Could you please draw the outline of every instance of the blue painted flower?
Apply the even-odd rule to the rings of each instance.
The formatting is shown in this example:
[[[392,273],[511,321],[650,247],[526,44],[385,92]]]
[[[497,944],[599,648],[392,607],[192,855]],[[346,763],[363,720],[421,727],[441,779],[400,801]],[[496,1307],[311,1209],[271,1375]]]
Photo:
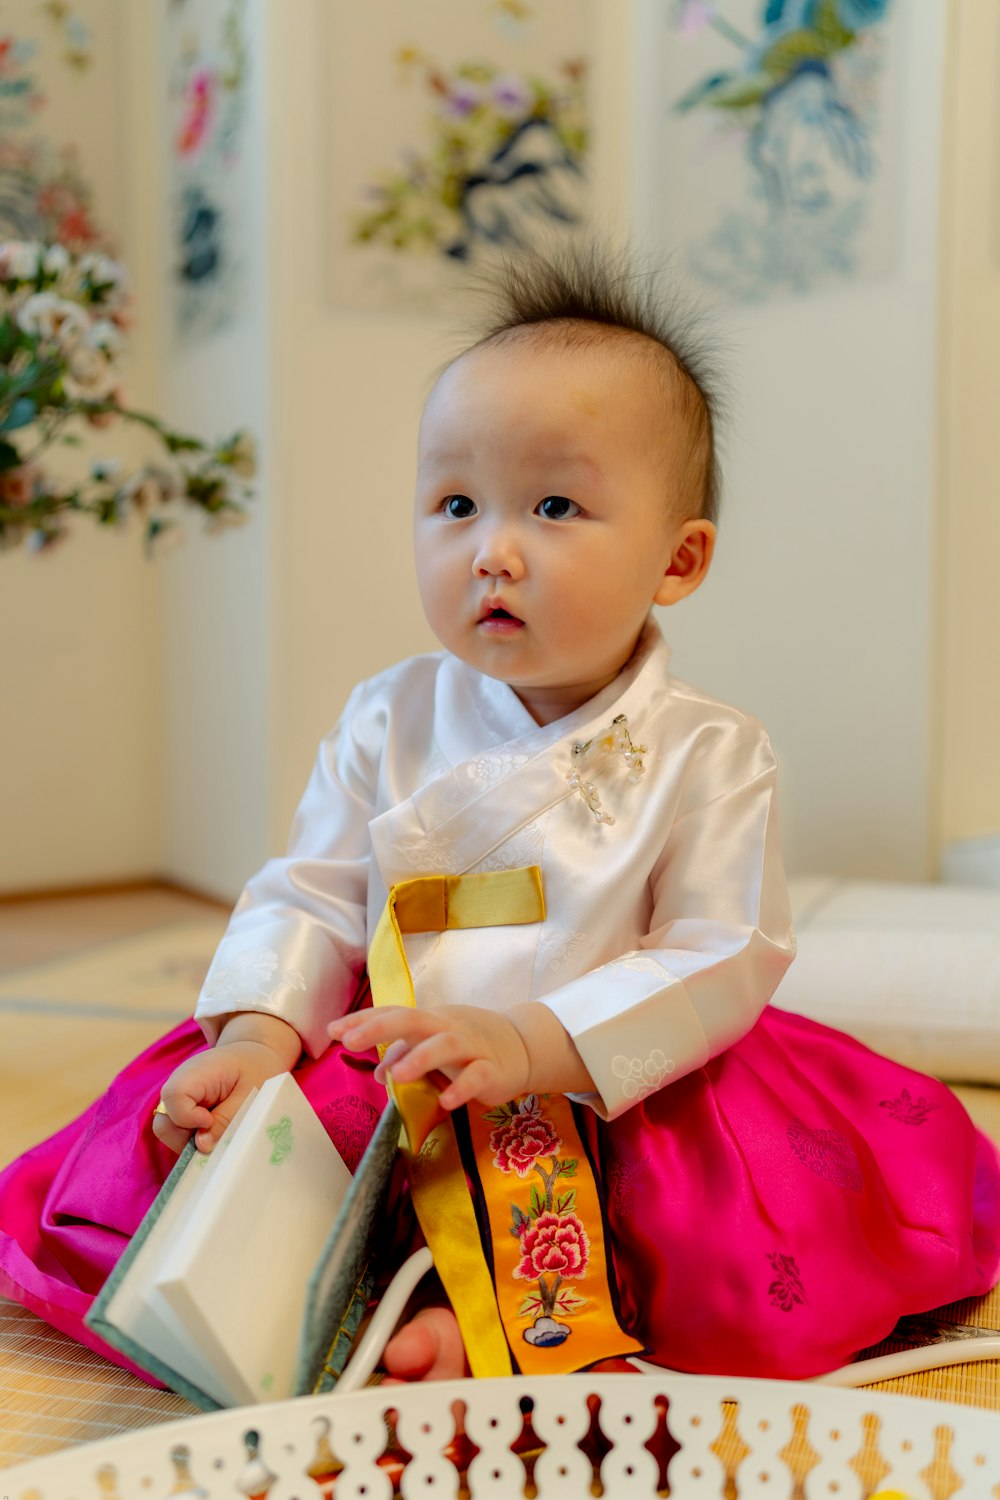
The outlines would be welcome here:
[[[848,29],[857,31],[882,21],[888,13],[890,0],[835,0],[834,7],[839,21]]]
[[[179,274],[183,281],[193,284],[214,280],[220,273],[223,258],[221,213],[217,206],[212,203],[200,186],[192,186],[184,191],[180,233],[181,256]]]
[[[752,162],[760,173],[766,194],[773,204],[816,213],[828,207],[835,197],[838,180],[845,173],[858,180],[871,176],[873,161],[868,133],[855,114],[840,101],[826,65],[808,61],[765,101],[763,112],[751,135],[749,149]]]
[[[821,30],[829,26],[831,19],[853,32],[883,21],[888,12],[891,0],[768,0],[763,17],[765,28],[778,27],[781,31],[806,27]]]

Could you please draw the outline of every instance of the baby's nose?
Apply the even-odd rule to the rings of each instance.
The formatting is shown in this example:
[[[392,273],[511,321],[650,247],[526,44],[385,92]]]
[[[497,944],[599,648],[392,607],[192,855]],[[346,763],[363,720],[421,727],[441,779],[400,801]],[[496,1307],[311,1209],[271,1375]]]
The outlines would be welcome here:
[[[515,580],[523,576],[524,567],[520,552],[512,538],[497,534],[483,541],[476,555],[473,566],[476,576],[482,579],[493,577],[501,577]]]

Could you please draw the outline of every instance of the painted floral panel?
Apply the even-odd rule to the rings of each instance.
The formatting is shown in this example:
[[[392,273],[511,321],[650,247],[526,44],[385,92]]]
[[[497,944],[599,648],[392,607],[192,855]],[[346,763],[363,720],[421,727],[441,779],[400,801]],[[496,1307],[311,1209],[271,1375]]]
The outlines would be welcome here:
[[[121,220],[120,126],[114,102],[118,91],[120,71],[115,38],[116,0],[0,0],[0,240],[60,241],[72,250],[111,249]]]
[[[556,241],[582,227],[587,216],[589,0],[468,0],[460,7],[448,0],[374,0],[363,8],[340,0],[329,7],[329,183],[332,289],[335,302],[356,307],[434,308],[445,304],[451,288],[492,257]]]
[[[663,207],[655,233],[670,249],[678,249],[695,282],[735,301],[757,301],[884,273],[894,264],[899,210],[895,163],[899,36],[906,9],[894,0],[660,0],[662,36],[652,130],[663,147],[650,155],[650,200]]]
[[[250,48],[247,33],[247,0],[185,0],[172,6],[167,19],[168,77],[168,127],[170,140],[173,324],[179,342],[195,342],[230,324],[240,311],[244,279],[242,248],[248,239],[247,216],[249,189],[246,133],[249,111]]]

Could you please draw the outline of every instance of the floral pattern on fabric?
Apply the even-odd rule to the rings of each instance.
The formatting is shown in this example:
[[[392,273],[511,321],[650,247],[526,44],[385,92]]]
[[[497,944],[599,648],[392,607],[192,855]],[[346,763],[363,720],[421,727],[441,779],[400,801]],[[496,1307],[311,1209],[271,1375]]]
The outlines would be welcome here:
[[[539,1113],[519,1108],[516,1113],[506,1118],[503,1124],[490,1133],[490,1147],[494,1151],[493,1164],[502,1172],[515,1172],[523,1179],[532,1170],[538,1157],[555,1157],[563,1143],[551,1123]]]
[[[210,972],[207,989],[213,1001],[231,998],[239,1003],[240,1008],[246,1009],[250,1000],[269,1001],[281,990],[305,991],[307,986],[305,977],[299,970],[281,970],[279,954],[274,949],[262,947],[242,953],[223,966]]]
[[[620,1053],[613,1058],[611,1066],[615,1076],[622,1081],[622,1092],[625,1098],[632,1100],[641,1100],[657,1090],[668,1076],[675,1071],[676,1064],[665,1056],[661,1049],[653,1049],[645,1060],[637,1057],[629,1058]]]
[[[880,1101],[880,1108],[887,1110],[890,1117],[904,1124],[911,1126],[923,1125],[927,1121],[928,1115],[940,1106],[922,1096],[912,1097],[908,1089],[904,1087],[897,1098]]]
[[[808,1302],[798,1266],[793,1256],[783,1254],[779,1252],[769,1252],[767,1258],[774,1274],[768,1289],[768,1295],[772,1304],[785,1313],[789,1313],[798,1305],[804,1305]]]
[[[863,1176],[857,1154],[845,1136],[833,1129],[812,1129],[795,1117],[787,1128],[786,1135],[789,1146],[798,1159],[812,1172],[842,1188],[857,1192],[863,1189]]]
[[[379,1113],[373,1104],[357,1095],[347,1095],[318,1110],[320,1121],[352,1175],[356,1170],[378,1122]]]
[[[650,1163],[650,1158],[647,1153],[636,1159],[624,1156],[615,1160],[611,1166],[608,1177],[609,1192],[617,1213],[624,1219],[635,1211],[640,1181]]]
[[[567,1279],[583,1277],[586,1273],[589,1251],[589,1242],[583,1223],[573,1214],[546,1213],[542,1213],[521,1235],[523,1259],[513,1274],[520,1279],[539,1280],[546,1275]]]
[[[582,1310],[589,1302],[563,1283],[586,1278],[591,1246],[586,1227],[576,1212],[576,1188],[557,1191],[558,1180],[575,1177],[580,1159],[559,1157],[563,1142],[553,1123],[545,1116],[539,1096],[533,1094],[488,1112],[483,1118],[494,1125],[489,1143],[495,1169],[525,1179],[534,1172],[542,1186],[532,1183],[526,1205],[512,1204],[510,1233],[520,1241],[521,1258],[512,1276],[533,1284],[518,1309],[518,1316],[532,1318],[532,1325],[522,1333],[526,1343],[543,1347],[563,1344],[573,1331],[570,1325],[555,1316],[570,1317]]]

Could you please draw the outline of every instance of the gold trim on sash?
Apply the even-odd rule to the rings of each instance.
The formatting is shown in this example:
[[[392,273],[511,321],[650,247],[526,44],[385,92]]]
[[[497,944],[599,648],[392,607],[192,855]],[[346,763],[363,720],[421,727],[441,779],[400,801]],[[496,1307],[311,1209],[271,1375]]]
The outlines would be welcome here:
[[[430,1084],[422,1081],[389,1087],[403,1121],[407,1144],[404,1150],[415,1210],[438,1273],[456,1316],[474,1377],[510,1375],[512,1366],[505,1336],[452,1123]],[[393,885],[369,949],[368,967],[373,1003],[415,1006],[415,995],[403,944],[403,934],[466,927],[533,923],[544,919],[544,902],[539,867],[477,875],[422,877]]]

